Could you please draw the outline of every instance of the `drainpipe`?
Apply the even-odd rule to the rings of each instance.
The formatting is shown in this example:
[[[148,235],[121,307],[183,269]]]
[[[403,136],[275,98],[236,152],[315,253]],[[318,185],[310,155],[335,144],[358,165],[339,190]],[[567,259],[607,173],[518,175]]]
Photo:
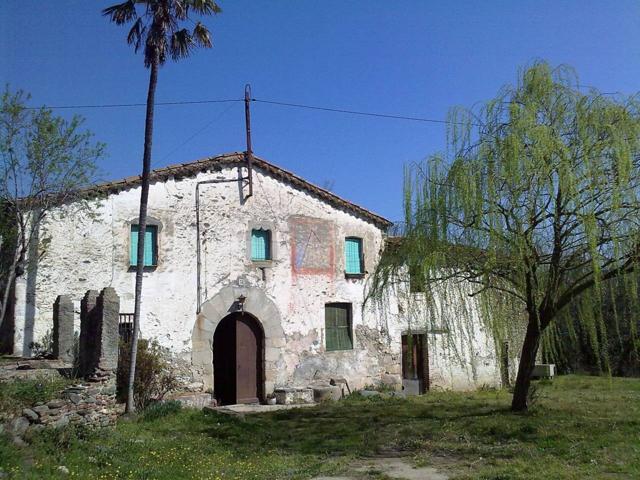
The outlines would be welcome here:
[[[196,313],[200,313],[202,301],[201,296],[202,289],[201,280],[201,244],[200,221],[200,186],[204,185],[222,183],[230,183],[247,181],[250,177],[239,177],[241,178],[229,179],[216,179],[200,181],[196,183],[195,198],[196,230],[197,241],[196,243],[197,265],[197,308]]]

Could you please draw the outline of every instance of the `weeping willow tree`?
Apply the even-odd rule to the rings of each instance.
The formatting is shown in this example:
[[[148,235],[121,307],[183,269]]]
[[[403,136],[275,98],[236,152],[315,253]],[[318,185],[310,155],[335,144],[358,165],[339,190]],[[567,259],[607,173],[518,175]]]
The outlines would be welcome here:
[[[522,411],[527,409],[530,380],[540,345],[544,342],[549,352],[562,350],[553,344],[571,337],[558,335],[578,323],[589,339],[598,358],[605,357],[598,345],[606,344],[610,333],[602,319],[602,308],[613,281],[637,302],[637,286],[633,272],[640,259],[640,111],[637,99],[580,91],[576,74],[568,67],[553,68],[541,61],[520,72],[517,85],[504,87],[495,99],[474,110],[456,109],[451,112],[446,152],[405,170],[405,238],[384,252],[373,280],[373,295],[380,294],[396,279],[408,271],[428,286],[465,282],[475,286],[470,294],[484,298],[482,311],[497,331],[496,324],[523,321],[525,326],[511,410]],[[502,315],[504,300],[521,306],[522,316]],[[638,316],[634,314],[620,317],[633,325]]]

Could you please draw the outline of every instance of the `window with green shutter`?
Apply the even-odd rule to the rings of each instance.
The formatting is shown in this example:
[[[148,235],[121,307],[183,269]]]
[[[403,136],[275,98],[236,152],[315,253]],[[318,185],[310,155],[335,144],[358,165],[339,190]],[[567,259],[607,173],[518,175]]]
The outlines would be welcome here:
[[[144,267],[157,266],[157,235],[158,229],[156,225],[147,225],[145,229],[144,256]],[[130,238],[130,266],[137,266],[138,235],[139,229],[138,225],[131,225]]]
[[[353,348],[352,329],[352,311],[351,304],[347,303],[333,303],[325,305],[325,327],[326,351],[349,350]]]
[[[253,229],[251,236],[251,261],[266,261],[271,260],[271,231],[262,229]]]
[[[345,271],[346,275],[360,276],[364,274],[364,259],[362,238],[348,237],[345,240]]]

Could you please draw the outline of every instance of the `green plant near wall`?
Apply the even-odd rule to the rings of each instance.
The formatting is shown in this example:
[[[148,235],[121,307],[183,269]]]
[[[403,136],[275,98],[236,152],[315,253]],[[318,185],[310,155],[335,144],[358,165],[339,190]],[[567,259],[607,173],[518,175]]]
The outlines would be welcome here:
[[[179,385],[171,368],[170,359],[170,353],[155,341],[143,339],[137,343],[137,365],[135,375],[135,387],[134,402],[136,409],[143,409],[155,402],[162,401],[165,395]],[[130,344],[123,342],[120,346],[120,351],[117,374],[117,384],[118,396],[121,401],[126,401],[128,389],[129,362],[130,358],[127,354],[130,350]]]

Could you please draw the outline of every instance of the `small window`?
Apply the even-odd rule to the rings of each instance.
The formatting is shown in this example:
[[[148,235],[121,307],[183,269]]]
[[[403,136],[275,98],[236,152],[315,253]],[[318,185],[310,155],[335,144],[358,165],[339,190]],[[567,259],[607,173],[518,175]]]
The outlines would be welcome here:
[[[157,237],[158,229],[156,225],[147,225],[145,229],[144,256],[144,266],[147,267],[157,266]],[[130,238],[130,266],[137,266],[138,235],[139,229],[138,225],[131,225]]]
[[[351,304],[347,303],[333,303],[325,305],[325,319],[326,347],[326,351],[349,350],[353,348],[352,331],[352,311]]]
[[[262,229],[253,229],[251,236],[251,261],[266,261],[271,260],[271,231]]]
[[[347,237],[345,240],[345,272],[347,276],[362,276],[364,273],[364,260],[362,239],[355,237]]]

